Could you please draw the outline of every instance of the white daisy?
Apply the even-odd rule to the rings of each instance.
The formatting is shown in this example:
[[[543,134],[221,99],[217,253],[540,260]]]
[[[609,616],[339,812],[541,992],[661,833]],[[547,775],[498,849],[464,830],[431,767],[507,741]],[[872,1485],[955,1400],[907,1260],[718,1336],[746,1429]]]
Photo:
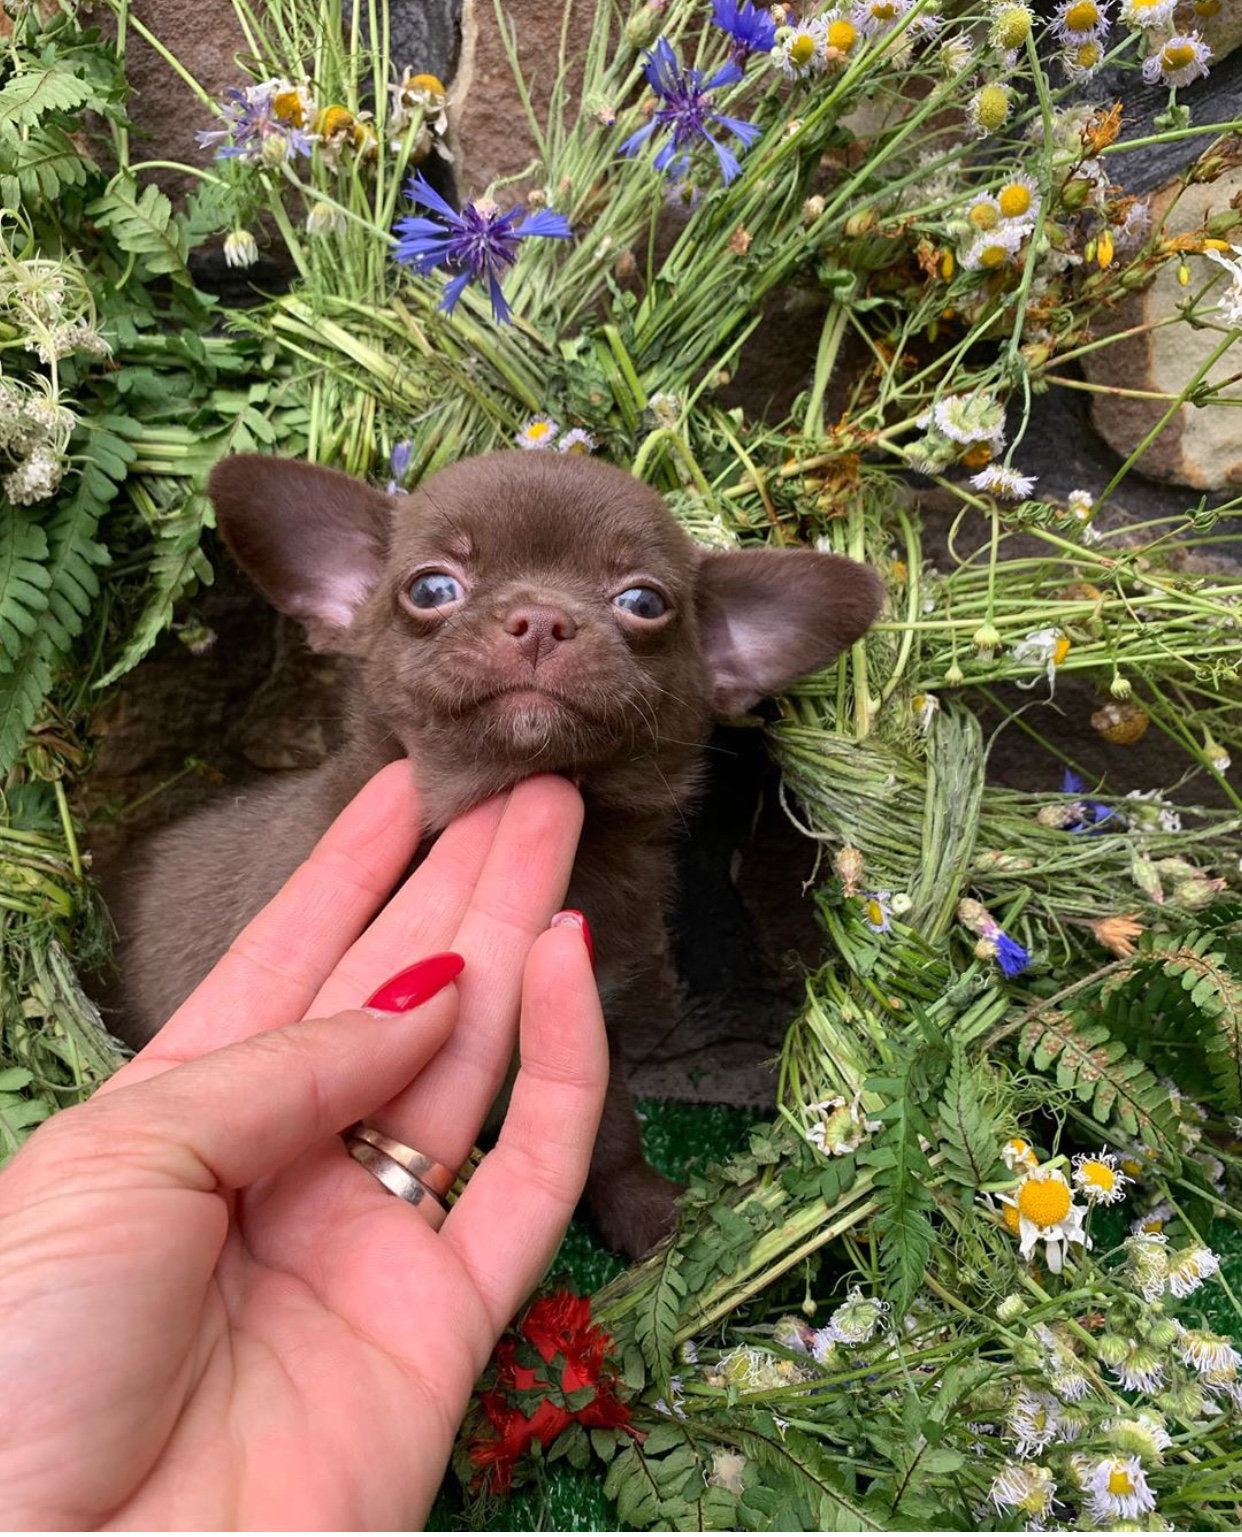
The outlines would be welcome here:
[[[1152,1512],[1157,1505],[1137,1456],[1115,1456],[1103,1458],[1085,1473],[1085,1487],[1091,1497],[1089,1511],[1092,1520],[1102,1525],[1109,1525],[1121,1520],[1134,1521]]]
[[[1072,84],[1082,84],[1092,79],[1099,71],[1104,63],[1105,51],[1103,44],[1097,38],[1068,44],[1057,56],[1067,78]]]
[[[583,428],[574,428],[562,434],[556,444],[557,452],[566,454],[589,455],[594,451],[597,445],[593,436]]]
[[[1014,264],[1030,226],[1003,223],[995,229],[979,234],[966,249],[960,253],[961,266],[967,271],[992,271]]]
[[[970,478],[971,485],[978,489],[990,492],[1006,500],[1021,501],[1033,492],[1038,477],[1023,475],[1007,466],[990,465]]]
[[[1143,79],[1149,84],[1162,84],[1175,88],[1180,88],[1209,73],[1207,65],[1212,56],[1211,50],[1197,32],[1176,34],[1167,40],[1159,50],[1144,61],[1142,68]]]
[[[1108,12],[1110,0],[1060,0],[1051,18],[1051,30],[1059,42],[1073,44],[1100,39],[1106,34],[1109,26]]]
[[[1152,1346],[1131,1340],[1129,1354],[1112,1369],[1119,1384],[1127,1391],[1151,1394],[1160,1392],[1165,1382],[1165,1373],[1160,1354]]]
[[[1142,28],[1152,28],[1161,27],[1170,22],[1177,8],[1179,0],[1121,0],[1120,20],[1131,27]]]
[[[1014,1197],[1019,1217],[1020,1255],[1028,1260],[1039,1242],[1044,1242],[1048,1267],[1053,1274],[1061,1274],[1066,1248],[1072,1243],[1089,1246],[1082,1224],[1086,1208],[1074,1206],[1071,1189],[1063,1174],[1057,1169],[1042,1168],[1030,1171],[1019,1186]]]
[[[549,415],[541,414],[531,418],[517,435],[515,441],[518,447],[525,450],[540,450],[550,448],[560,432],[559,425]]]
[[[991,1484],[990,1497],[998,1510],[1006,1508],[1015,1509],[1038,1521],[1047,1516],[1054,1501],[1056,1486],[1052,1473],[1046,1468],[1035,1464],[1007,1462]]]
[[[1131,1181],[1118,1167],[1117,1155],[1104,1151],[1094,1155],[1080,1154],[1074,1157],[1074,1183],[1092,1204],[1110,1205],[1124,1198],[1124,1187]]]
[[[1062,1404],[1051,1394],[1023,1387],[1010,1405],[1007,1416],[1008,1429],[1015,1441],[1018,1455],[1023,1457],[1037,1455],[1056,1439],[1062,1416]]]
[[[771,57],[784,74],[792,80],[803,80],[823,72],[827,66],[827,24],[823,19],[815,18],[796,26],[781,30],[777,35],[777,42],[771,53]]]
[[[1170,1260],[1168,1276],[1169,1289],[1176,1298],[1182,1299],[1190,1295],[1220,1269],[1220,1258],[1203,1244],[1195,1244],[1174,1254]]]
[[[825,1331],[835,1342],[850,1345],[865,1344],[871,1340],[888,1310],[888,1304],[878,1299],[865,1297],[860,1287],[854,1287],[848,1293],[845,1301],[831,1315]]]
[[[1234,260],[1215,250],[1207,249],[1202,253],[1229,273],[1230,285],[1216,301],[1216,309],[1223,323],[1230,328],[1242,328],[1242,260]],[[1242,246],[1231,246],[1236,258],[1242,258]]]
[[[1225,1378],[1242,1368],[1242,1355],[1227,1338],[1201,1329],[1182,1329],[1176,1347],[1184,1364],[1200,1374],[1208,1374]]]

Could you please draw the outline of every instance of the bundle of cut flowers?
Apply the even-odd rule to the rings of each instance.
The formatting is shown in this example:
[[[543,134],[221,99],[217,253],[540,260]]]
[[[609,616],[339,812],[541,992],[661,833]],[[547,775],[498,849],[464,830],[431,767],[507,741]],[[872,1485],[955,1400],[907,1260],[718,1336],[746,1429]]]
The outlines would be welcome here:
[[[1222,412],[1242,313],[1242,220],[1226,192],[1196,228],[1171,228],[1179,194],[1238,168],[1240,123],[1196,120],[1216,0],[1059,0],[1041,13],[1012,0],[870,0],[760,8],[745,0],[652,0],[626,16],[602,0],[584,57],[561,57],[546,122],[529,113],[535,162],[511,184],[445,191],[453,124],[443,84],[388,52],[379,8],[273,0],[260,19],[238,0],[251,70],[218,102],[181,71],[202,118],[198,194],[175,212],[132,155],[122,105],[125,39],[144,23],[117,0],[115,41],[88,31],[68,3],[48,19],[22,5],[1,76],[0,381],[6,400],[0,696],[5,1060],[0,1115],[8,1139],[100,1078],[113,1060],[73,971],[101,942],[71,805],[92,691],[132,666],[169,623],[193,646],[206,464],[242,443],[302,454],[403,489],[450,458],[504,446],[603,455],[659,489],[704,543],[806,543],[867,559],[887,576],[890,604],[866,642],[783,700],[768,733],[790,814],[823,851],[815,897],[825,945],[781,1054],[776,1115],[740,1155],[691,1184],[673,1241],[587,1302],[536,1300],[489,1371],[458,1463],[468,1484],[493,1495],[551,1460],[602,1461],[620,1519],[639,1528],[1231,1528],[1241,1501],[1239,1307],[1224,1254],[1235,1244],[1242,1145],[1242,800],[1229,772],[1242,747],[1239,579],[1197,559],[1229,541],[1230,501],[1134,524],[1122,516],[1130,471],[1186,406]],[[1117,306],[1171,268],[1184,298],[1168,320],[1211,339],[1200,366],[1109,480],[1048,497],[1026,442],[1039,395],[1080,385],[1077,363],[1113,344]],[[813,372],[780,420],[736,403],[770,309],[797,304],[819,332]],[[1100,783],[1057,744],[1070,679],[1091,688],[1090,727],[1117,749],[1155,733],[1185,767],[1161,787]],[[273,241],[296,273],[289,291],[227,316],[189,280],[187,252],[212,235],[241,272]],[[983,713],[1035,738],[1062,770],[1038,793],[989,784]],[[1187,167],[1159,208],[1125,184],[1155,142],[1185,146]],[[954,507],[935,563],[924,557],[925,492]],[[1136,123],[1125,82],[1168,88],[1155,120]],[[478,19],[516,47],[502,9]]]

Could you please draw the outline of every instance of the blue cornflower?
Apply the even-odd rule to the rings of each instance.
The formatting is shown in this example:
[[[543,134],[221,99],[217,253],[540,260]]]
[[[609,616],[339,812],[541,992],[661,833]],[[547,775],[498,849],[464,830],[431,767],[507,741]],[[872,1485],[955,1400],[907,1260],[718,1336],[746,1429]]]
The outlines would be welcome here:
[[[1004,976],[1012,978],[1020,974],[1030,965],[1031,957],[1028,951],[1018,942],[997,926],[990,937],[996,951],[996,961]]]
[[[726,63],[706,81],[701,71],[691,67],[681,67],[670,44],[662,37],[647,55],[644,68],[647,80],[660,101],[649,123],[622,144],[620,154],[633,157],[645,142],[660,131],[668,131],[669,137],[653,161],[657,171],[671,170],[675,178],[684,176],[689,166],[688,149],[701,142],[709,146],[718,157],[723,181],[727,186],[741,171],[735,155],[709,131],[718,124],[749,148],[762,133],[756,125],[718,113],[713,107],[707,92],[742,80],[742,71],[736,63]]]
[[[753,53],[768,53],[776,44],[776,25],[767,9],[758,9],[748,0],[714,0],[712,22],[726,32],[731,40],[733,62],[742,67]]]
[[[1116,812],[1102,803],[1083,798],[1072,808],[1075,813],[1074,819],[1065,823],[1064,830],[1076,833],[1086,832],[1093,833],[1102,830],[1103,824],[1116,817]],[[1065,769],[1061,792],[1082,797],[1086,787],[1084,780],[1071,770]]]
[[[490,199],[467,204],[458,213],[417,173],[407,188],[411,200],[438,213],[438,220],[411,215],[397,221],[394,227],[399,237],[394,253],[395,259],[425,275],[441,265],[456,272],[446,289],[439,308],[450,314],[471,280],[487,282],[494,318],[506,322],[511,314],[501,291],[500,276],[515,262],[520,242],[530,236],[572,238],[570,223],[563,215],[542,209],[528,215],[520,204],[503,213]]]
[[[200,130],[196,136],[200,147],[216,147],[216,159],[236,159],[272,165],[280,164],[297,156],[310,157],[314,139],[303,130],[316,109],[306,91],[283,80],[274,79],[244,88],[230,87],[223,92],[221,115],[226,126],[220,129]]]

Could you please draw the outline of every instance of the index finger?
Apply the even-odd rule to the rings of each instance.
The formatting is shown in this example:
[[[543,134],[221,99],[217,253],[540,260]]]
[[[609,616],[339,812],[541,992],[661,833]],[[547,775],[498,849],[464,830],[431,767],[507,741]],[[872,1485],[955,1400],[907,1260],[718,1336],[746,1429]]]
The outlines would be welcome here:
[[[399,760],[378,772],[340,813],[308,857],[276,895],[241,932],[224,957],[148,1045],[98,1092],[142,1080],[216,1048],[302,1017],[328,974],[386,899],[412,857],[419,839],[419,799],[409,760]]]

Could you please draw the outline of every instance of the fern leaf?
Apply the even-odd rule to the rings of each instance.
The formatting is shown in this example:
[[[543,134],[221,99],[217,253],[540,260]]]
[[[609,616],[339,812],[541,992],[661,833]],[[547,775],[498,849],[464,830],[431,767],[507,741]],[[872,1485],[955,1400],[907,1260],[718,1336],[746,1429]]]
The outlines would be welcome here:
[[[1220,1094],[1223,1108],[1231,1112],[1242,1111],[1242,983],[1231,974],[1223,952],[1211,947],[1220,941],[1218,935],[1208,933],[1187,938],[1173,953],[1164,957],[1162,969],[1166,976],[1177,981],[1200,1017],[1195,1023],[1213,1079]]]
[[[149,588],[146,604],[117,663],[99,680],[98,688],[107,686],[130,670],[144,657],[172,621],[176,604],[187,591],[199,583],[210,584],[214,573],[200,546],[203,530],[211,524],[210,505],[201,493],[192,494],[171,511],[158,511],[135,489],[135,500],[155,535],[155,545],[147,567]]]
[[[87,211],[101,228],[109,230],[125,253],[136,258],[147,273],[166,275],[183,284],[190,282],[185,266],[188,246],[183,222],[175,218],[168,198],[152,183],[140,191],[132,177],[120,175],[106,193],[88,206]]]
[[[51,576],[47,569],[47,541],[43,529],[14,507],[0,503],[0,672],[11,672],[15,662],[38,629],[40,616],[47,607]]]
[[[883,1522],[870,1513],[860,1499],[846,1488],[818,1444],[810,1437],[790,1426],[780,1435],[745,1429],[736,1432],[737,1444],[743,1452],[772,1473],[775,1487],[782,1488],[792,1484],[814,1517],[820,1511],[831,1512],[831,1519],[823,1521],[821,1530],[838,1532],[883,1530]]]
[[[944,1156],[943,1170],[948,1176],[972,1188],[978,1188],[987,1181],[997,1160],[997,1151],[1000,1141],[993,1118],[987,1111],[974,1066],[959,1045],[954,1051],[952,1063],[939,1106],[937,1118],[941,1132],[940,1146]]]
[[[934,1204],[929,1189],[932,1169],[919,1143],[920,1132],[928,1128],[913,1099],[910,1079],[917,1058],[908,1057],[901,1072],[891,1077],[869,1077],[865,1087],[888,1100],[879,1116],[885,1124],[869,1148],[857,1155],[857,1161],[875,1170],[874,1191],[879,1203],[875,1226],[879,1241],[879,1257],[885,1296],[899,1316],[904,1313],[925,1279],[934,1234],[925,1212]]]
[[[635,1336],[649,1370],[663,1393],[667,1394],[682,1306],[687,1290],[685,1279],[680,1272],[681,1255],[675,1243],[669,1244],[659,1257],[659,1269],[650,1297],[635,1320]]]
[[[7,207],[32,206],[39,202],[53,204],[67,188],[84,186],[86,179],[88,162],[68,135],[56,125],[43,125],[31,131],[27,138],[7,141],[0,135],[0,201]]]
[[[1050,1010],[1032,1020],[1023,1031],[1017,1047],[1022,1060],[1045,1072],[1055,1064],[1058,1085],[1074,1091],[1080,1101],[1088,1104],[1096,1121],[1116,1124],[1130,1136],[1175,1157],[1176,1153],[1175,1117],[1168,1095],[1144,1063],[1127,1053],[1123,1044],[1111,1037],[1107,1025],[1077,1022],[1059,1010]]]
[[[15,139],[19,129],[33,125],[45,114],[54,111],[71,112],[89,99],[91,91],[87,83],[65,70],[52,65],[46,69],[25,70],[15,75],[0,91],[0,138]]]

